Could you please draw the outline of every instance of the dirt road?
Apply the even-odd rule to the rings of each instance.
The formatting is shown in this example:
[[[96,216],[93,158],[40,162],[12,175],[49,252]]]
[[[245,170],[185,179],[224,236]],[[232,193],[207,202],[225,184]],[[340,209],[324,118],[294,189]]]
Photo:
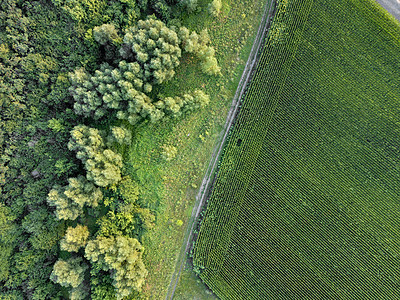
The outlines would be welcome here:
[[[172,277],[168,292],[166,298],[167,300],[172,299],[182,270],[186,260],[186,254],[189,250],[191,245],[191,240],[192,234],[197,222],[199,215],[206,200],[208,192],[211,187],[214,177],[214,172],[218,163],[223,147],[231,126],[239,109],[240,100],[244,93],[247,85],[250,80],[257,63],[260,50],[263,45],[270,21],[273,15],[275,7],[275,1],[272,0],[270,4],[266,6],[261,22],[248,59],[240,81],[233,99],[230,111],[229,111],[225,125],[220,135],[219,140],[213,152],[212,157],[196,198],[187,230],[183,243],[181,251],[175,271]]]

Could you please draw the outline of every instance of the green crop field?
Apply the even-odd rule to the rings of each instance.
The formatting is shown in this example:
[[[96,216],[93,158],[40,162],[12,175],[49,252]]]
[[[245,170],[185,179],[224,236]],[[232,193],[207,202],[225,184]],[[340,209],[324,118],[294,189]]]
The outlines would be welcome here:
[[[256,72],[247,92],[221,161],[218,176],[201,225],[194,253],[194,263],[199,270],[201,279],[222,299],[400,299],[400,28],[398,23],[372,0],[281,0]]]

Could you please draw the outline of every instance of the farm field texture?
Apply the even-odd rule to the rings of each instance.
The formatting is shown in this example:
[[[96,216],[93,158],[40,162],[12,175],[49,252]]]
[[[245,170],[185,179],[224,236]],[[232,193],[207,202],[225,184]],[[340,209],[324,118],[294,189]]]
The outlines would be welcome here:
[[[226,147],[217,178],[200,230],[194,252],[194,261],[204,282],[222,299],[400,299],[400,140],[400,28],[398,23],[373,1],[349,0],[345,1],[305,0],[280,1],[267,43]]]

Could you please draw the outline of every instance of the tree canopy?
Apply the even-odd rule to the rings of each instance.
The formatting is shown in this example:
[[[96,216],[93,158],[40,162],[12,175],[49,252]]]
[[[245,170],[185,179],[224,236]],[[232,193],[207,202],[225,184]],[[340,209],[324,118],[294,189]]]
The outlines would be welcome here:
[[[116,153],[110,149],[106,148],[105,144],[99,130],[82,125],[77,125],[71,132],[71,137],[68,146],[69,149],[77,152],[77,158],[81,159],[84,164],[86,171],[87,171],[86,178],[99,186],[104,187],[118,183],[121,179],[121,175],[122,159],[121,155]]]
[[[144,282],[147,272],[142,260],[143,248],[137,239],[126,237],[125,236],[107,237],[99,236],[94,240],[89,241],[85,249],[85,257],[92,263],[97,265],[100,269],[111,272],[111,276],[116,293],[117,299],[121,299],[127,296],[136,290],[140,289]]]
[[[62,250],[70,252],[78,252],[78,251],[81,247],[85,247],[87,240],[89,236],[89,231],[87,226],[84,226],[79,224],[75,227],[68,227],[63,239],[60,242],[60,246],[61,250]]]

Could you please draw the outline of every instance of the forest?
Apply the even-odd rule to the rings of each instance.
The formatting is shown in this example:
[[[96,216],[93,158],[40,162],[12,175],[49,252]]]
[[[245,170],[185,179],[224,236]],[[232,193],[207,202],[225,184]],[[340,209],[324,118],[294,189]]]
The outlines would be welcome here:
[[[56,0],[25,1],[21,0],[5,0],[0,2],[0,104],[1,108],[0,159],[0,299],[140,299],[142,287],[148,274],[143,258],[142,235],[153,228],[157,213],[144,201],[140,201],[140,185],[128,170],[131,166],[123,161],[123,153],[133,142],[136,129],[168,119],[180,120],[209,104],[211,96],[200,86],[169,95],[162,93],[162,84],[173,79],[183,57],[192,57],[206,76],[222,76],[206,27],[197,32],[181,25],[181,18],[196,12],[198,5],[196,0],[76,0],[72,1]],[[210,16],[220,14],[221,0],[214,0],[205,6]],[[168,160],[174,158],[177,149],[166,145],[161,159]]]

